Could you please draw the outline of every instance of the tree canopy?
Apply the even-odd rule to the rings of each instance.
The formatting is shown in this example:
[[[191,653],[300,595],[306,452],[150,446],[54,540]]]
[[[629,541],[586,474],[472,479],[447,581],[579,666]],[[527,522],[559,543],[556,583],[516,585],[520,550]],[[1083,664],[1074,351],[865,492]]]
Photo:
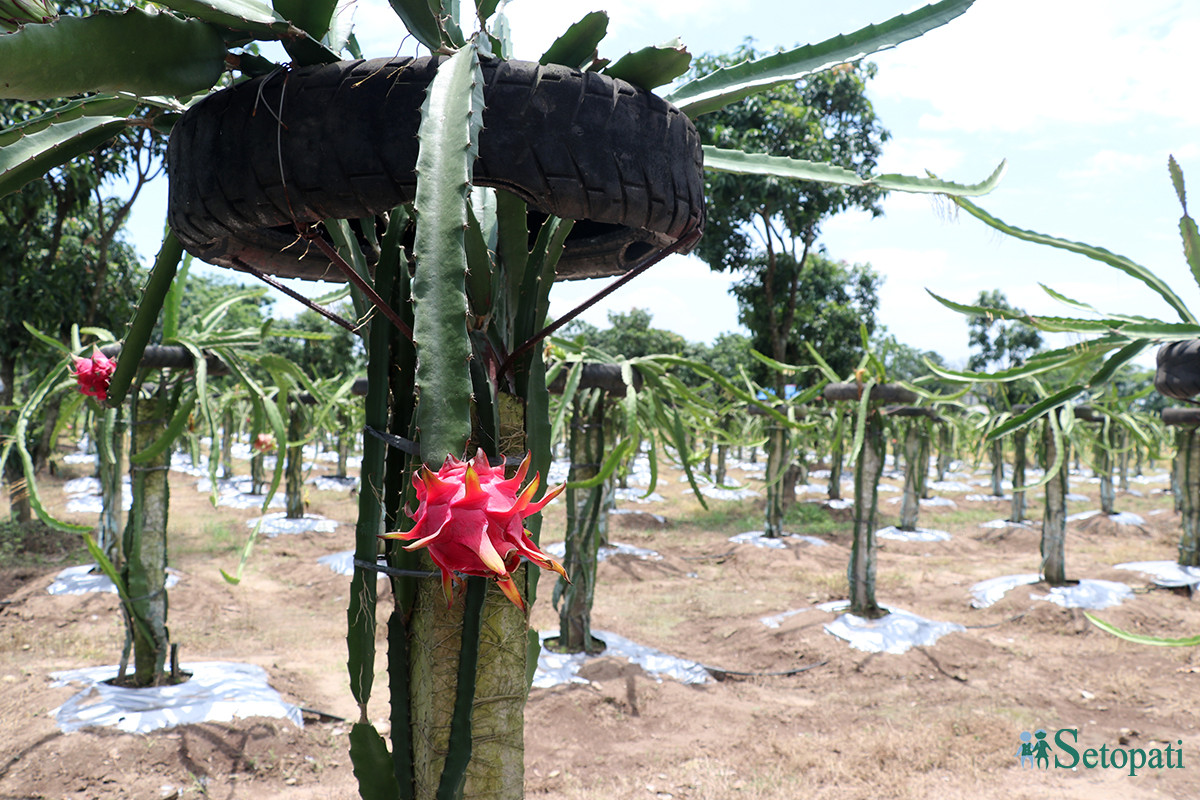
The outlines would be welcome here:
[[[362,340],[352,332],[333,324],[318,312],[306,308],[293,319],[282,324],[286,329],[326,335],[327,339],[313,339],[285,336],[276,336],[267,340],[267,349],[289,359],[310,377],[331,379],[339,376],[346,377],[365,373],[366,363]],[[347,304],[334,310],[348,317],[352,316],[352,309]]]
[[[968,370],[981,371],[993,368],[1008,369],[1019,366],[1042,347],[1042,335],[1031,325],[1020,321],[1001,319],[986,314],[973,314],[968,318],[969,344],[972,352],[968,360]],[[1023,310],[1012,305],[1004,293],[997,289],[989,291],[981,291],[974,305],[1022,314]]]
[[[743,306],[743,321],[754,333],[756,348],[782,362],[803,361],[798,345],[805,338],[836,345],[842,341],[842,327],[826,332],[816,330],[825,319],[840,321],[841,312],[857,311],[874,313],[877,278],[867,279],[868,271],[845,273],[852,283],[846,293],[856,301],[843,303],[836,314],[811,313],[817,297],[802,285],[830,277],[829,260],[812,268],[821,225],[834,214],[857,208],[879,216],[884,191],[874,186],[833,186],[805,181],[709,171],[705,176],[709,213],[705,234],[695,251],[713,270],[743,272],[744,278],[734,290]],[[694,120],[704,144],[831,163],[866,176],[874,170],[888,136],[865,93],[866,84],[877,72],[874,64],[846,64],[756,96]],[[692,69],[698,74],[760,56],[749,40],[731,54],[698,56]],[[864,316],[854,321],[852,339],[856,341],[859,321],[873,325],[872,317]]]
[[[947,366],[944,358],[935,351],[927,350],[923,351],[899,341],[894,334],[883,332],[872,343],[872,349],[882,363],[889,381],[902,382],[912,382],[922,378],[928,378],[931,374],[926,362],[943,368]],[[925,380],[924,387],[940,391],[947,388],[943,381]]]
[[[679,334],[651,326],[653,315],[649,309],[634,308],[627,312],[607,312],[609,327],[602,329],[581,320],[575,320],[565,327],[562,336],[578,343],[596,348],[610,355],[630,359],[656,354],[682,355],[689,347],[689,343]]]
[[[743,277],[732,288],[739,304],[739,321],[752,332],[751,347],[786,363],[813,364],[804,343],[810,343],[839,375],[845,375],[855,368],[862,354],[860,326],[865,324],[869,334],[874,331],[881,277],[868,265],[835,261],[820,253],[808,253],[805,266],[800,267],[790,253],[775,255],[776,269],[771,270],[766,256],[762,254],[748,261],[742,271]],[[755,374],[762,381],[769,380],[763,366]],[[779,320],[791,320],[783,330],[774,329]],[[778,340],[783,342],[782,356],[777,348]]]

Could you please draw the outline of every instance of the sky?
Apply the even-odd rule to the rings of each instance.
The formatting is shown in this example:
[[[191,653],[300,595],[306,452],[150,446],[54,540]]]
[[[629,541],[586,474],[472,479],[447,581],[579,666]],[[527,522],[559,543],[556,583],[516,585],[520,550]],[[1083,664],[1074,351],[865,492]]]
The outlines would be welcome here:
[[[884,146],[879,170],[976,183],[1007,159],[1007,171],[998,188],[977,203],[1012,225],[1107,248],[1146,266],[1168,282],[1194,311],[1200,312],[1200,293],[1182,255],[1178,230],[1180,208],[1167,173],[1168,154],[1174,154],[1200,194],[1200,108],[1192,85],[1200,70],[1200,3],[1189,0],[979,0],[963,16],[927,35],[871,57],[880,70],[866,90],[880,120],[893,136]],[[884,202],[884,217],[848,212],[826,222],[819,240],[832,258],[870,265],[883,276],[878,320],[904,344],[939,353],[955,366],[964,363],[969,353],[965,318],[933,301],[926,290],[969,303],[983,290],[999,289],[1016,305],[1036,314],[1072,315],[1040,288],[1039,283],[1107,311],[1174,319],[1172,310],[1154,293],[1123,273],[1078,255],[1014,240],[926,195],[893,193]],[[843,4],[806,0],[513,0],[507,6],[516,57],[535,60],[563,30],[590,11],[606,10],[611,20],[600,54],[610,58],[679,37],[693,53],[727,52],[751,36],[759,50],[813,43],[922,6],[901,0],[859,0]],[[654,313],[654,325],[703,343],[740,328],[728,275],[715,273],[694,257],[671,256],[582,316],[604,328],[607,312],[642,307]],[[354,14],[360,41],[368,57],[418,53],[385,0],[360,0]],[[148,261],[160,241],[165,199],[165,182],[158,182],[137,202],[130,237]],[[601,281],[558,282],[551,293],[551,315],[559,317],[605,284]],[[315,296],[330,287],[311,282],[298,288]],[[285,317],[300,308],[290,300],[276,306]]]

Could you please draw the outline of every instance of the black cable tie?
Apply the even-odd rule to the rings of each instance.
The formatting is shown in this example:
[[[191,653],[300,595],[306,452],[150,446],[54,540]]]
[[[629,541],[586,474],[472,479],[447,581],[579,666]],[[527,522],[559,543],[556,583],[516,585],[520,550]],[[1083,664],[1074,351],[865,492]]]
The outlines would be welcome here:
[[[364,431],[379,439],[389,446],[400,450],[418,459],[421,457],[419,445],[414,441],[392,434],[381,431],[368,424],[364,426]]]
[[[382,564],[367,562],[356,557],[354,560],[355,567],[388,575],[394,577],[404,577],[427,578],[438,576],[441,573],[431,571],[398,569]]]

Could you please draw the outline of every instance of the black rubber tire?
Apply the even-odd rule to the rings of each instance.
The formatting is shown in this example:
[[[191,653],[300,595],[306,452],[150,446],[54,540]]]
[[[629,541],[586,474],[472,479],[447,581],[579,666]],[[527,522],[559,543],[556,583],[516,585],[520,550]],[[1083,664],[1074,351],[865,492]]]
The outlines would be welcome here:
[[[897,384],[878,384],[871,388],[871,399],[876,402],[909,404],[915,403],[918,398],[915,392]],[[861,396],[861,386],[855,383],[832,383],[826,385],[823,390],[823,396],[828,401],[858,401]]]
[[[923,417],[935,420],[940,419],[935,409],[931,407],[926,407],[907,405],[887,406],[883,412],[889,417],[906,418],[914,418]],[[871,391],[874,395],[875,388]]]
[[[143,352],[139,365],[144,368],[171,369],[181,369],[190,370],[195,368],[195,358],[188,349],[180,345],[147,345]],[[210,353],[206,355],[207,374],[214,376],[229,374],[229,368],[219,357]],[[123,350],[123,344],[119,342],[105,345],[99,349],[109,358],[117,358]]]
[[[316,249],[297,239],[295,222],[305,226],[327,218],[370,218],[413,199],[421,104],[440,59],[425,57],[341,62],[255,78],[214,94],[187,111],[175,125],[168,146],[169,224],[189,252],[208,262],[234,268],[247,265],[283,277],[344,280]],[[512,191],[542,213],[578,220],[558,266],[558,279],[622,274],[648,253],[673,243],[704,223],[703,168],[699,137],[687,117],[658,96],[619,80],[557,66],[515,61],[484,61],[486,107],[474,183]]]
[[[1200,408],[1166,408],[1161,411],[1161,415],[1163,423],[1168,426],[1189,427],[1195,427],[1200,425]]]
[[[1200,339],[1194,339],[1169,343],[1160,347],[1157,354],[1157,368],[1154,381],[1155,388],[1160,394],[1174,399],[1185,400],[1200,394]]]

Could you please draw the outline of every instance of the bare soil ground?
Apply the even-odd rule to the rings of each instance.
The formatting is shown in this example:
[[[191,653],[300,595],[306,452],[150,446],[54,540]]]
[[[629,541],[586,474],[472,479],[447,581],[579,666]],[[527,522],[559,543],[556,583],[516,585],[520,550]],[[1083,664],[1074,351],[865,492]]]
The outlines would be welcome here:
[[[706,512],[669,473],[659,489],[668,502],[636,507],[667,517],[666,525],[633,514],[614,519],[612,539],[662,552],[661,562],[618,556],[601,564],[593,625],[650,646],[732,672],[771,674],[819,664],[793,676],[733,676],[698,687],[657,680],[604,656],[584,668],[592,683],[532,691],[527,709],[526,796],[547,800],[614,798],[790,800],[794,798],[1187,798],[1200,796],[1200,743],[1194,697],[1200,690],[1200,650],[1133,645],[1100,632],[1075,611],[1029,598],[1046,587],[1017,588],[990,609],[971,609],[969,589],[977,580],[1038,570],[1039,530],[985,531],[979,523],[1007,515],[1007,504],[959,501],[957,509],[923,509],[922,525],[949,531],[953,539],[936,543],[881,542],[878,576],[880,602],[968,629],[902,655],[868,654],[851,648],[822,629],[833,615],[810,609],[769,629],[759,618],[844,597],[849,544],[848,513],[809,508],[798,513],[793,531],[825,537],[827,548],[790,540],[782,551],[731,544],[726,537],[758,526],[763,500],[711,501]],[[256,718],[132,735],[97,729],[62,735],[49,714],[75,691],[49,685],[51,671],[116,663],[123,634],[113,594],[53,597],[45,591],[57,570],[84,560],[76,542],[46,533],[0,564],[0,798],[348,798],[358,796],[348,755],[347,724],[308,717],[303,731],[282,720]],[[344,629],[349,580],[316,563],[318,556],[352,547],[350,524],[331,534],[288,535],[259,541],[240,586],[226,585],[217,569],[234,570],[251,511],[211,508],[189,477],[172,472],[171,563],[183,576],[171,594],[170,625],[184,660],[232,660],[262,665],[288,701],[350,720],[355,714],[345,673]],[[1070,525],[1067,560],[1071,577],[1124,581],[1139,591],[1133,599],[1097,615],[1127,629],[1164,636],[1200,634],[1200,607],[1185,594],[1151,589],[1140,574],[1112,569],[1120,561],[1173,559],[1180,521],[1160,486],[1140,488],[1147,496],[1118,495],[1118,509],[1143,515],[1145,528],[1077,522]],[[1080,748],[1161,748],[1182,741],[1183,768],[1147,770],[1020,768],[1016,755],[1022,730],[1078,728]],[[350,493],[310,491],[310,511],[351,523],[356,509]],[[556,627],[547,581],[532,619],[536,628]],[[543,541],[561,539],[563,505],[549,508]],[[59,479],[48,480],[43,492],[54,509],[65,507]],[[381,673],[372,710],[384,728],[386,704]],[[881,525],[894,522],[899,507],[881,502]],[[1096,486],[1076,480],[1071,490],[1096,496]],[[1040,520],[1040,504],[1032,498],[1028,515]]]

